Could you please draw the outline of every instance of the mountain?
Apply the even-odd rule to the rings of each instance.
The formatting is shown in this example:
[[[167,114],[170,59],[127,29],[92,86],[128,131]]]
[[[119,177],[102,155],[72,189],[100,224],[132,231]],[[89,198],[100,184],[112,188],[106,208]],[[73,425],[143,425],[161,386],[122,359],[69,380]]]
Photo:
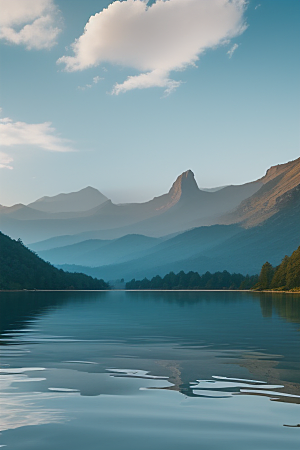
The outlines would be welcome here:
[[[98,290],[107,289],[110,287],[102,280],[97,280],[81,273],[67,273],[52,266],[41,259],[35,254],[28,249],[19,241],[15,241],[0,232],[0,246],[1,250],[0,257],[0,290],[39,289],[48,289],[52,290],[71,289],[96,289]]]
[[[299,186],[283,195],[282,200],[284,205],[279,212],[268,219],[262,225],[245,229],[237,225],[219,225],[207,227],[201,227],[185,232],[163,242],[145,252],[139,257],[122,263],[107,265],[95,268],[81,266],[63,265],[62,267],[71,271],[81,271],[93,276],[98,276],[110,280],[124,278],[127,282],[133,278],[140,279],[153,277],[157,275],[163,276],[171,271],[176,273],[182,270],[186,272],[193,271],[200,273],[221,271],[226,270],[232,273],[237,272],[244,274],[258,274],[266,259],[273,265],[278,265],[286,254],[291,254],[300,244],[300,229],[299,225],[300,211],[300,188]]]
[[[26,205],[33,209],[49,213],[72,212],[78,212],[87,211],[91,209],[100,205],[109,199],[96,189],[91,187],[87,187],[79,191],[66,194],[63,193],[52,197],[45,196],[28,205]]]
[[[89,210],[80,212],[70,212],[70,205],[68,211],[58,212],[53,209],[52,213],[46,212],[45,203],[37,201],[27,207],[33,209],[40,203],[44,205],[44,217],[36,217],[32,212],[32,218],[26,213],[26,218],[22,217],[23,212],[18,210],[17,215],[9,212],[4,213],[0,212],[1,230],[14,238],[21,237],[27,244],[59,236],[85,233],[85,239],[95,238],[95,232],[98,239],[115,239],[130,234],[141,234],[152,237],[159,237],[184,231],[202,225],[211,225],[217,223],[220,216],[233,210],[245,199],[252,195],[260,189],[262,183],[258,181],[239,186],[228,186],[213,192],[202,191],[198,187],[192,171],[188,170],[179,176],[173,184],[168,193],[144,203],[121,204],[117,205],[108,200]]]
[[[235,211],[224,216],[219,222],[225,224],[240,223],[245,227],[252,227],[262,223],[267,219],[277,213],[284,207],[286,199],[286,194],[291,193],[293,189],[300,185],[300,158],[287,163],[271,167],[267,172],[266,175],[259,180],[263,185],[256,193],[242,202]]]
[[[10,207],[1,206],[0,209],[0,217],[8,216],[10,219],[25,220],[29,220],[42,219],[48,216],[43,212],[36,210],[33,209],[23,204],[17,204]]]
[[[209,248],[240,232],[240,228],[236,226],[218,226],[196,228],[185,233],[177,235],[168,239],[156,238],[152,238],[140,235],[128,235],[118,239],[109,241],[99,240],[89,240],[72,245],[51,249],[44,251],[38,251],[39,256],[55,265],[68,264],[73,264],[90,266],[94,266],[115,264],[142,259],[145,267],[151,264],[162,263],[171,259],[175,261],[181,259],[190,257],[197,254],[204,249]]]
[[[105,240],[93,239],[70,245],[51,249],[37,252],[39,256],[55,265],[66,264],[72,264],[94,266],[113,264],[126,261],[137,258],[145,251],[149,250],[157,245],[162,241],[161,239],[148,237],[141,235],[127,235],[115,240]]]
[[[274,265],[279,264],[282,258],[300,244],[300,158],[285,164],[271,167],[263,178],[240,186],[228,186],[212,191],[204,191],[198,188],[193,172],[189,170],[181,174],[175,181],[168,192],[147,202],[117,205],[108,200],[86,211],[67,211],[53,212],[39,211],[31,206],[19,205],[10,208],[0,207],[0,228],[14,237],[20,237],[44,258],[71,271],[80,271],[107,279],[126,279],[161,276],[172,271],[216,272],[225,270],[253,274],[258,273],[263,263],[267,260]]]
[[[202,227],[196,228],[183,233],[159,243],[131,259],[125,262],[93,268],[81,266],[67,265],[62,265],[66,270],[75,271],[82,270],[86,273],[92,273],[98,277],[101,272],[105,273],[109,280],[124,278],[127,282],[133,278],[138,278],[151,277],[157,275],[164,275],[172,270],[179,272],[178,268],[187,260],[191,258],[195,258],[203,252],[208,251],[216,245],[224,243],[228,238],[245,231],[236,225],[228,226],[214,225],[216,226]],[[207,256],[204,256],[203,260],[207,260]],[[184,266],[181,270],[185,270]]]

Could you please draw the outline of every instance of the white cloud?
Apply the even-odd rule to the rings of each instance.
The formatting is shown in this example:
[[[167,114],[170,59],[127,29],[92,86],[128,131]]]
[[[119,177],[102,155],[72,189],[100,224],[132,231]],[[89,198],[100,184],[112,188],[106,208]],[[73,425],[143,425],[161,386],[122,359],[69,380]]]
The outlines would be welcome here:
[[[14,168],[10,165],[13,161],[13,158],[7,154],[1,151],[0,152],[0,169],[5,168],[9,169],[13,169]]]
[[[77,89],[82,90],[83,90],[83,91],[87,89],[92,88],[93,84],[97,84],[100,81],[104,79],[99,76],[95,76],[94,78],[93,76],[92,84],[87,84],[84,86],[78,86]]]
[[[64,423],[67,419],[64,411],[57,409],[42,407],[46,400],[58,398],[62,399],[64,395],[69,395],[61,392],[59,394],[50,392],[25,392],[21,392],[21,390],[13,390],[14,383],[21,382],[35,382],[44,381],[46,378],[30,378],[21,374],[5,374],[0,376],[1,389],[0,404],[0,415],[1,431],[11,430],[27,426],[33,426],[52,423]],[[7,447],[4,445],[0,445],[0,447]]]
[[[168,93],[173,90],[181,83],[170,79],[170,72],[176,70],[184,70],[188,65],[193,65],[206,50],[228,42],[232,38],[242,33],[246,28],[244,20],[244,13],[247,0],[158,0],[149,7],[146,0],[126,0],[114,2],[101,12],[90,17],[82,35],[72,44],[73,56],[63,56],[56,62],[64,63],[66,71],[76,71],[100,65],[105,62],[130,67],[138,71],[138,75],[129,77],[123,82],[114,86],[113,93],[117,94],[133,89],[157,86],[165,88]]]
[[[56,39],[61,30],[61,16],[59,10],[52,0],[0,0],[0,38],[11,43],[24,45],[28,49],[39,49],[50,48],[56,44]]]
[[[177,88],[181,83],[180,81],[176,81],[169,78],[168,77],[169,74],[168,71],[156,69],[156,70],[136,76],[130,76],[121,84],[115,84],[112,93],[118,95],[119,93],[134,89],[142,89],[152,87],[161,87],[165,88],[166,94],[169,94]]]
[[[232,58],[233,54],[239,46],[238,44],[234,44],[231,48],[227,53],[229,56],[229,58]]]
[[[255,10],[257,10],[260,6],[261,8],[261,4],[259,4],[255,6]]]
[[[100,81],[104,79],[99,76],[95,76],[93,79],[93,83],[96,84]]]
[[[48,122],[37,124],[30,124],[23,122],[14,122],[9,118],[0,119],[0,136],[1,146],[5,147],[24,146],[34,146],[45,150],[59,152],[67,152],[73,150],[70,145],[70,141],[57,135],[54,127],[52,127],[50,122]],[[12,160],[5,160],[5,156],[10,158],[8,155],[4,154],[4,162],[1,160],[1,164],[9,165]]]

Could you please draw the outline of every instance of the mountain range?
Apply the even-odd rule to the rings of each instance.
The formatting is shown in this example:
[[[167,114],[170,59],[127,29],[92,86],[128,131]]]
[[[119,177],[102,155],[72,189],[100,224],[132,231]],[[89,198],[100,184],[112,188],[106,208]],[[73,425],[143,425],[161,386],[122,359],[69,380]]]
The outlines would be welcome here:
[[[108,280],[123,278],[128,279],[164,275],[170,271],[191,270],[200,272],[224,270],[255,274],[267,259],[273,264],[278,264],[284,256],[297,248],[300,242],[300,157],[296,160],[270,168],[262,178],[252,182],[236,186],[227,186],[209,190],[199,189],[191,169],[183,173],[175,180],[168,193],[144,203],[115,204],[96,189],[89,187],[77,192],[42,198],[28,205],[17,204],[11,207],[0,206],[0,227],[2,232],[14,238],[19,238],[42,258],[71,271],[79,271]]]
[[[238,186],[228,186],[222,189],[211,192],[203,191],[198,188],[193,172],[189,170],[180,175],[173,184],[168,193],[144,203],[115,204],[100,193],[97,197],[91,188],[87,188],[76,193],[63,194],[50,198],[42,198],[28,205],[16,205],[9,208],[3,206],[0,210],[1,230],[15,239],[21,237],[24,242],[30,243],[58,236],[85,233],[82,240],[88,238],[113,239],[130,234],[142,234],[147,236],[158,237],[180,232],[198,226],[216,224],[222,215],[233,210],[245,199],[252,195],[260,189],[263,183],[259,181]],[[83,204],[93,202],[87,200],[91,195],[94,203],[98,200],[99,204],[87,210],[82,210]]]

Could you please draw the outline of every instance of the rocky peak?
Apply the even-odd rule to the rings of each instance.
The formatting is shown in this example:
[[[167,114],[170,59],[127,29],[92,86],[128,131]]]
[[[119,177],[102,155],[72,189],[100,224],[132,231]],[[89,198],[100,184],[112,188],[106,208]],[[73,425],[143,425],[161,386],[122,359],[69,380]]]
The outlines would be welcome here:
[[[177,177],[176,181],[173,184],[169,192],[172,198],[172,200],[176,201],[178,200],[184,195],[190,196],[194,194],[199,192],[199,189],[195,179],[194,174],[191,170],[187,170]]]

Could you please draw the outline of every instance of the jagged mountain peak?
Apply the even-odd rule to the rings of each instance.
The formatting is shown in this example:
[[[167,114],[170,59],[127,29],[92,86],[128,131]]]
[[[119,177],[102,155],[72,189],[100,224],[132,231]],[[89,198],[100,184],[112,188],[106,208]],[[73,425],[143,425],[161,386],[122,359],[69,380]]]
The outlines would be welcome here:
[[[177,177],[176,181],[173,184],[169,192],[172,198],[172,200],[176,201],[180,199],[184,194],[190,195],[194,193],[195,192],[199,193],[199,189],[197,183],[195,179],[194,174],[191,170],[187,170]]]
[[[169,209],[179,202],[183,198],[187,198],[191,199],[201,192],[197,184],[195,179],[194,174],[191,170],[187,170],[177,177],[177,178],[173,184],[167,195],[160,197],[162,198],[167,197],[167,202],[155,209],[161,211],[165,211]]]

